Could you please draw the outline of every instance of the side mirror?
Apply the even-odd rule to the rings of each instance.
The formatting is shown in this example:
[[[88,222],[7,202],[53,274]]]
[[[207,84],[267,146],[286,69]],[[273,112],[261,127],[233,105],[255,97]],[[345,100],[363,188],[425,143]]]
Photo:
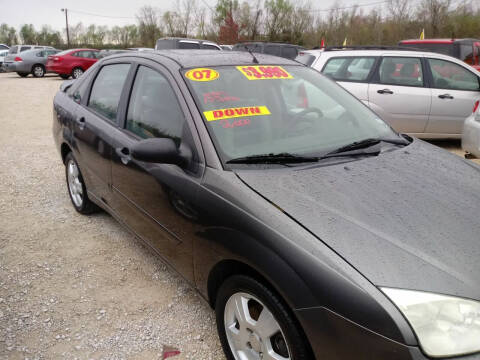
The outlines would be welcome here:
[[[131,156],[137,160],[146,162],[171,164],[180,165],[184,165],[190,161],[191,153],[186,146],[182,146],[178,149],[174,141],[170,138],[151,138],[149,139],[141,140],[131,148]]]

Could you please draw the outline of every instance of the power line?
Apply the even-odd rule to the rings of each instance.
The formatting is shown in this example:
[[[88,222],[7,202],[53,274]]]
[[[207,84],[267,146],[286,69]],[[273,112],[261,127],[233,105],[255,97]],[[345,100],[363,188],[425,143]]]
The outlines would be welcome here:
[[[77,10],[67,9],[71,12],[86,15],[98,17],[108,18],[117,19],[136,19],[135,17],[117,16],[104,15],[91,13]]]
[[[333,8],[325,9],[313,9],[309,11],[316,12],[328,12],[338,10],[344,10],[348,9],[365,7],[370,6],[383,4],[388,3],[391,1],[389,0],[383,0],[385,1],[380,1],[369,3],[363,4],[359,4],[342,7]]]

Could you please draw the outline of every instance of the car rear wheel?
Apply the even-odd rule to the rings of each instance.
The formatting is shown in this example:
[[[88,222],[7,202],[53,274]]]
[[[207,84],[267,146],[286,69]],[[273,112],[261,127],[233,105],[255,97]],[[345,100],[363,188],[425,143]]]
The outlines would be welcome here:
[[[66,180],[70,198],[74,207],[79,213],[84,214],[89,214],[99,209],[95,204],[90,201],[87,194],[87,190],[81,173],[77,163],[72,153],[71,152],[66,156],[65,160]]]
[[[22,77],[26,77],[30,74],[29,73],[21,72],[17,72],[18,75]]]
[[[59,75],[62,79],[66,80],[69,79],[70,75],[66,74],[61,74]]]
[[[37,65],[39,64],[35,65],[34,65],[32,69],[32,75],[37,78],[39,78],[44,77],[45,73],[45,68],[41,65]]]
[[[82,74],[83,74],[84,70],[78,67],[74,69],[73,69],[72,73],[72,77],[75,79],[79,78]]]
[[[223,283],[218,292],[215,306],[217,326],[221,343],[228,360],[260,359],[267,360],[306,360],[311,358],[308,346],[305,342],[301,331],[286,306],[269,288],[251,277],[240,275],[236,275],[229,278]]]

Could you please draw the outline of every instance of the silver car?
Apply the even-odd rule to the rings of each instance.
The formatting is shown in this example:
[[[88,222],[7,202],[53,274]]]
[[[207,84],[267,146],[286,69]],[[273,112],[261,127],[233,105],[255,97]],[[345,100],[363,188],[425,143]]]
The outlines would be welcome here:
[[[430,139],[439,138],[461,138],[465,119],[471,114],[474,104],[480,97],[480,73],[460,60],[449,56],[435,53],[388,48],[374,50],[361,48],[353,49],[328,49],[302,51],[297,59],[329,76],[375,111],[397,131],[418,137]]]
[[[21,51],[24,46],[13,46],[9,51],[7,56],[6,56],[2,67],[5,72],[16,72],[20,77],[25,77],[31,74],[36,77],[43,77],[46,72],[45,66],[48,56],[56,53],[60,51],[51,47],[41,46],[28,46],[32,49]]]
[[[479,102],[477,101],[475,105],[473,113],[465,120],[463,131],[462,140],[462,146],[463,150],[469,154],[474,156],[480,159],[480,121]]]

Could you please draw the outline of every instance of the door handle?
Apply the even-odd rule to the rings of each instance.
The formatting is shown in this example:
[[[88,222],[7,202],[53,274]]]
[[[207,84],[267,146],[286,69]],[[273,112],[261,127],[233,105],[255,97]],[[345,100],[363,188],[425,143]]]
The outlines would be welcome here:
[[[441,99],[454,99],[454,97],[449,94],[442,94],[437,96]]]
[[[77,123],[80,130],[83,130],[85,127],[86,122],[85,117],[81,117],[77,119]]]
[[[121,148],[116,148],[116,153],[119,157],[121,161],[124,165],[127,165],[130,161],[131,160],[130,151],[127,147],[123,147]]]
[[[377,93],[382,94],[394,94],[392,93],[394,92],[389,89],[381,89],[377,91]]]

